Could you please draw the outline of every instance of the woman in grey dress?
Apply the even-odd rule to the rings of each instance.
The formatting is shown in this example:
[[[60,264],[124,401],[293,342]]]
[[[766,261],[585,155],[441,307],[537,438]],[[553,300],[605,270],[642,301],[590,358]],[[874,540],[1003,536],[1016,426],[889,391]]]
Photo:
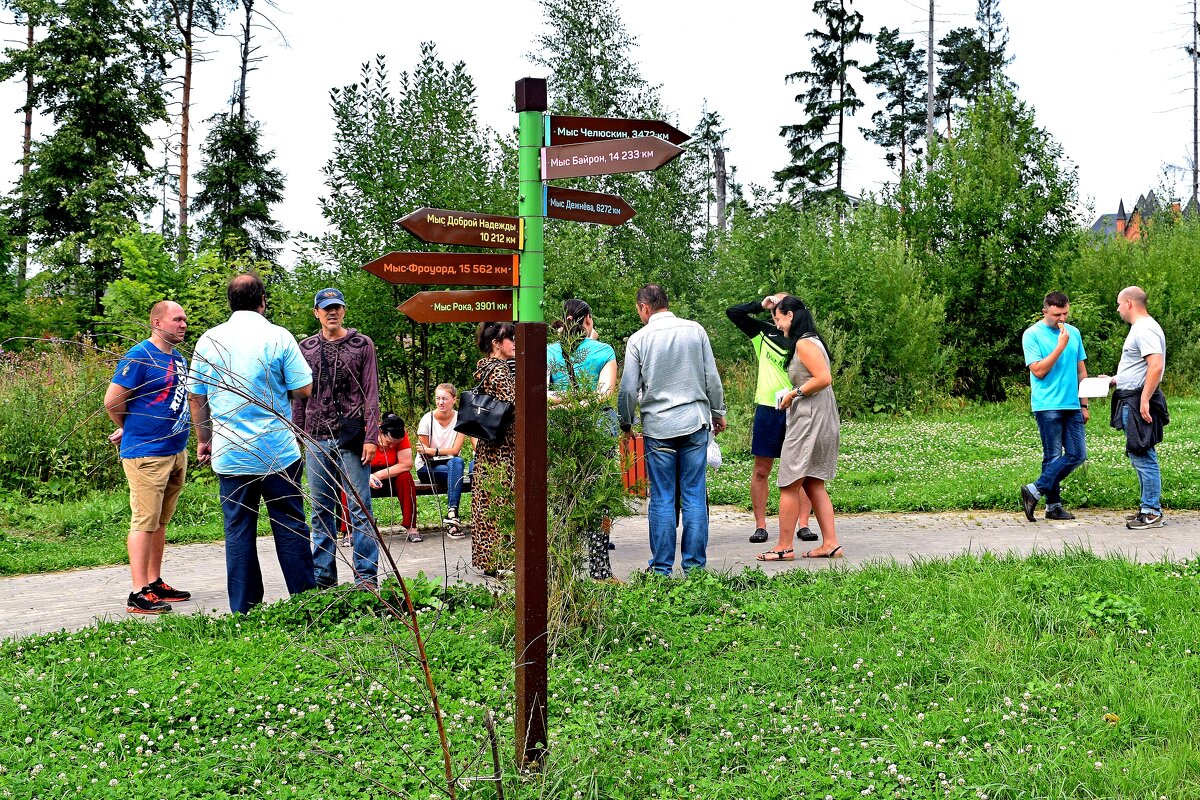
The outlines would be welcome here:
[[[840,438],[840,417],[831,384],[830,360],[827,349],[816,328],[810,311],[797,297],[781,293],[768,298],[775,324],[793,343],[794,351],[787,368],[792,387],[780,399],[779,406],[788,411],[786,434],[779,462],[778,479],[780,490],[779,524],[780,536],[776,546],[758,556],[759,561],[793,560],[793,531],[800,511],[802,491],[810,499],[822,536],[822,545],[802,554],[806,558],[841,558],[843,553],[836,536],[833,507],[824,484],[835,476]]]

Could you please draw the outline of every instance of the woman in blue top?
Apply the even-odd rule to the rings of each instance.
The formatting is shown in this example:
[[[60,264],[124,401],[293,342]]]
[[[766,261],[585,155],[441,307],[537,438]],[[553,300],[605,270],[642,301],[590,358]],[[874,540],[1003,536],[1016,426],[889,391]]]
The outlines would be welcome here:
[[[615,411],[609,401],[616,387],[617,365],[614,349],[609,345],[598,341],[589,305],[581,299],[569,299],[564,302],[563,328],[569,340],[582,336],[582,340],[573,348],[569,363],[564,359],[562,342],[555,342],[547,346],[547,365],[550,390],[547,397],[552,405],[565,401],[567,392],[581,389],[595,392],[598,399],[605,404],[609,430],[615,438],[618,430]],[[589,573],[594,580],[614,580],[608,553],[611,546],[608,540],[608,525],[606,520],[594,526],[588,536]]]
[[[598,341],[589,305],[581,299],[569,299],[564,302],[563,324],[568,335],[580,335],[584,337],[574,349],[569,367],[563,356],[561,343],[557,342],[548,345],[547,352],[551,403],[561,402],[561,393],[573,388],[594,389],[601,400],[611,396],[616,385],[617,365],[614,349],[609,345]]]

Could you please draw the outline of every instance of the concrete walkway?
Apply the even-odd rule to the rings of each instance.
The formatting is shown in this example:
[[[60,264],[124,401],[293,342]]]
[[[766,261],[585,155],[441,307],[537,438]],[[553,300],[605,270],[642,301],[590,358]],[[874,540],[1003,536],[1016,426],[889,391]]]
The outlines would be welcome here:
[[[838,533],[846,555],[845,559],[808,561],[798,557],[792,562],[760,563],[753,557],[774,544],[753,545],[747,539],[754,526],[750,513],[715,506],[710,516],[709,568],[720,573],[758,566],[769,574],[788,569],[815,569],[893,560],[904,565],[917,558],[945,558],[964,553],[1062,551],[1064,547],[1081,547],[1099,554],[1116,553],[1137,561],[1193,559],[1200,550],[1200,512],[1168,512],[1164,528],[1138,532],[1126,530],[1121,512],[1077,511],[1076,521],[1028,523],[1020,513],[978,512],[840,515],[837,519]],[[88,626],[98,619],[119,620],[126,617],[125,600],[130,589],[128,567],[122,566],[0,579],[0,639]],[[164,576],[171,585],[193,592],[193,601],[175,605],[177,612],[228,613],[223,543],[169,546],[164,561]],[[403,575],[443,576],[451,583],[484,579],[470,567],[470,539],[452,540],[438,532],[428,532],[423,543],[407,543],[393,536],[388,541]],[[622,578],[645,568],[649,554],[646,517],[632,516],[615,521],[612,538],[617,547],[611,554],[615,573]],[[271,537],[258,539],[268,603],[286,596]],[[342,547],[341,578],[346,581],[351,573],[344,560],[349,551]],[[772,536],[777,530],[777,519],[767,520]]]

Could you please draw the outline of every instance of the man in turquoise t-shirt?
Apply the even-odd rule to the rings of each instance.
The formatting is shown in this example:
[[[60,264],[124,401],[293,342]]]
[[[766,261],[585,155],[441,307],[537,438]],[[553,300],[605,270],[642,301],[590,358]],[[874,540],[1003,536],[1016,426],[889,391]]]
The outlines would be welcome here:
[[[1037,481],[1020,487],[1021,505],[1027,519],[1032,522],[1038,502],[1045,497],[1047,520],[1071,520],[1075,517],[1062,506],[1060,490],[1061,481],[1087,459],[1085,425],[1089,418],[1088,403],[1079,397],[1079,384],[1086,375],[1086,355],[1078,329],[1065,322],[1069,312],[1069,300],[1063,292],[1051,292],[1044,298],[1043,319],[1025,330],[1022,340],[1025,362],[1031,372],[1031,403],[1043,447],[1042,471]]]

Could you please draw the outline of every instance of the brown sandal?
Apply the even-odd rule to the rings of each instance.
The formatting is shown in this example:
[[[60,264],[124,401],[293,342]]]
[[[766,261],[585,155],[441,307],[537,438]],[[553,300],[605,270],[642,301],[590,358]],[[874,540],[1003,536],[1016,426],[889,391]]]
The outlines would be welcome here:
[[[756,557],[758,561],[764,562],[777,561],[787,561],[794,560],[794,553],[793,549],[786,549],[784,550],[770,550],[760,553]]]

